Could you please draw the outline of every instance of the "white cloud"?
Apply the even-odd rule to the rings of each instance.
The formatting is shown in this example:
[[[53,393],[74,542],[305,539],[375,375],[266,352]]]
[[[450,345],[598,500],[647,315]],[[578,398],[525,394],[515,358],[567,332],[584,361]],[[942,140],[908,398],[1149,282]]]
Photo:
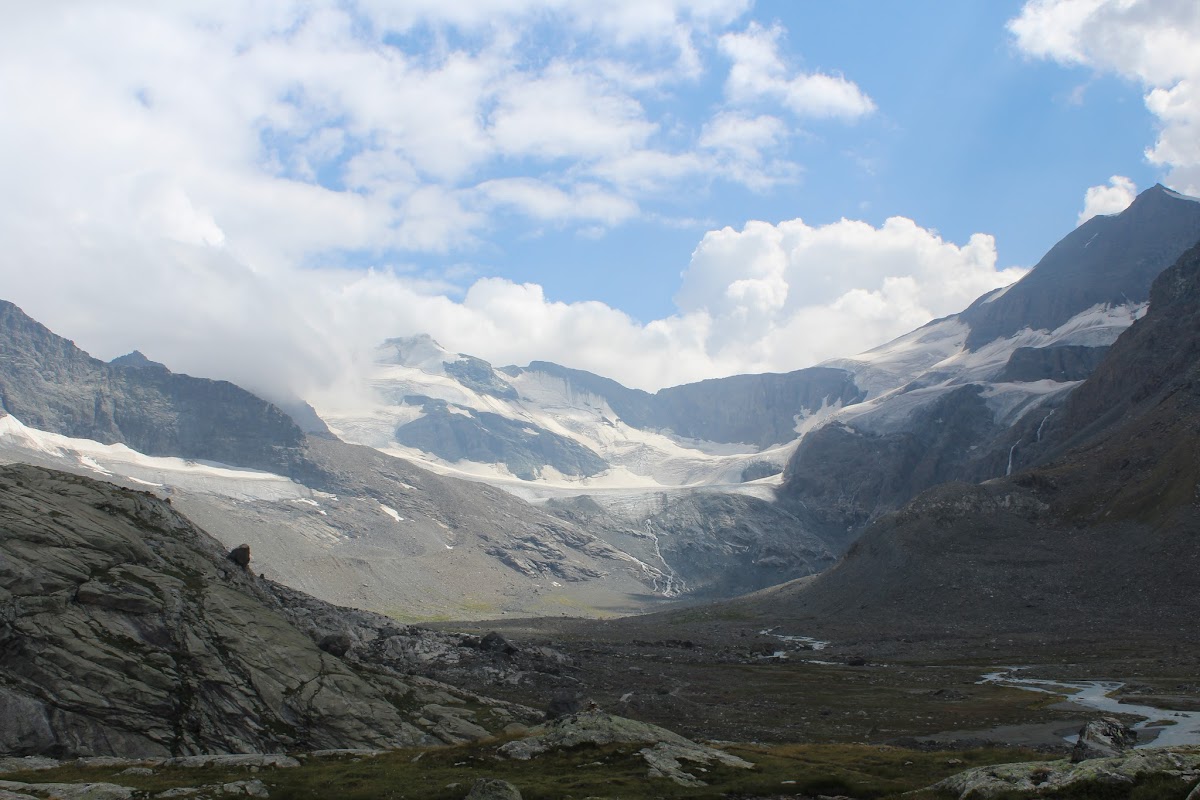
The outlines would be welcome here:
[[[504,155],[532,156],[547,160],[566,158],[588,159],[626,153],[640,148],[655,131],[655,126],[644,118],[644,111],[637,101],[590,75],[580,73],[565,63],[554,63],[534,80],[521,76],[500,92],[491,120],[490,133]]]
[[[1158,140],[1145,152],[1150,162],[1168,168],[1168,180],[1174,188],[1192,194],[1200,193],[1200,4],[1190,0],[1029,0],[1009,26],[1019,47],[1028,54],[1123,76],[1143,85],[1147,108],[1158,118],[1160,129]]]
[[[899,217],[878,228],[853,221],[813,227],[800,220],[713,231],[698,245],[680,288],[677,313],[644,323],[599,302],[553,302],[539,286],[488,276],[457,288],[403,265],[415,253],[497,252],[491,233],[515,220],[533,230],[560,224],[590,236],[634,218],[662,224],[672,215],[650,203],[725,179],[760,188],[794,178],[803,167],[788,160],[788,115],[856,119],[875,106],[845,77],[793,70],[781,54],[782,30],[740,25],[745,0],[622,0],[618,3],[514,0],[473,3],[205,2],[131,3],[17,4],[0,24],[0,229],[3,294],[55,329],[106,359],[137,347],[177,370],[231,379],[257,389],[287,387],[303,392],[345,385],[344,371],[384,337],[427,331],[449,347],[505,364],[544,357],[648,388],[746,371],[792,369],[877,344],[1013,279],[1012,271],[997,271],[991,238],[979,235],[959,247]],[[733,61],[725,87],[730,101],[681,119],[674,92],[706,75],[724,77],[720,49]],[[432,42],[421,49],[402,46],[407,35]],[[400,265],[393,269],[350,269],[365,262]]]
[[[1124,210],[1133,202],[1137,193],[1136,186],[1132,180],[1123,176],[1113,175],[1107,185],[1092,186],[1086,190],[1084,206],[1078,217],[1077,225],[1081,225],[1094,216],[1117,214]]]
[[[798,116],[819,118],[832,117],[855,119],[875,111],[875,103],[856,84],[841,76],[818,73],[791,73],[777,49],[784,30],[779,27],[766,28],[752,22],[743,33],[727,33],[720,37],[720,49],[731,59],[732,64],[725,88],[727,96],[736,103],[752,103],[765,99],[780,102]]]
[[[750,222],[740,232],[729,228],[708,233],[695,251],[675,301],[685,313],[705,313],[711,320],[707,343],[710,356],[755,364],[760,369],[792,368],[837,355],[859,352],[927,322],[931,318],[959,311],[984,292],[1019,279],[1022,269],[997,270],[993,237],[978,233],[960,247],[902,217],[892,217],[877,229],[861,221],[844,220],[824,226],[811,226],[799,219],[780,223]]]

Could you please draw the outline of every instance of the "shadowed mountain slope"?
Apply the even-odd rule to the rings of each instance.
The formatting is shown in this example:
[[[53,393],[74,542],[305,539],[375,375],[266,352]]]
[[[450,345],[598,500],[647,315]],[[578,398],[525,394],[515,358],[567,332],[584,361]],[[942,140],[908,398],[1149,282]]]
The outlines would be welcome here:
[[[1178,258],[1178,254],[1200,238],[1200,203],[1158,185],[1141,193],[1127,210],[1118,215],[1093,217],[1057,243],[1027,276],[997,298],[986,294],[959,316],[972,327],[966,345],[973,350],[995,339],[1009,337],[1023,327],[1052,330],[1076,314],[1098,304],[1116,305],[1146,301],[1154,278]]]
[[[105,364],[32,319],[10,302],[0,300],[0,406],[28,426],[66,436],[89,439],[105,444],[122,443],[144,454],[200,459],[289,474],[296,468],[305,434],[290,417],[273,405],[231,383],[176,374],[136,353]]]
[[[948,317],[856,358],[830,362],[850,370],[862,386],[875,386],[872,397],[839,413],[832,422],[804,436],[787,464],[779,497],[786,507],[806,509],[820,520],[825,537],[837,548],[853,540],[868,522],[898,508],[923,491],[948,481],[976,482],[1003,476],[1035,463],[1051,448],[1051,432],[1064,422],[1060,407],[1105,358],[1110,344],[1143,310],[1153,280],[1200,237],[1200,202],[1157,185],[1143,193],[1121,214],[1094,218],[1062,239],[1021,282],[983,296],[960,314]]]
[[[1006,635],[1195,640],[1200,597],[1194,590],[1200,569],[1200,318],[1200,249],[1197,245],[1154,282],[1149,313],[1120,337],[1100,367],[1070,398],[1043,437],[1045,462],[1025,472],[975,486],[948,484],[926,492],[899,511],[876,521],[835,568],[817,578],[788,584],[737,603],[755,613],[835,636],[909,635],[974,638]]]

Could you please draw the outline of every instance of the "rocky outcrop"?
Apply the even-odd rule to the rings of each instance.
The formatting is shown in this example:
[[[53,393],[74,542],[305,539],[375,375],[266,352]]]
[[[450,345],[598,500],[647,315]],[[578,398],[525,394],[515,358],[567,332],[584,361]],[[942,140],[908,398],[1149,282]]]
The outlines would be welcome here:
[[[29,427],[107,444],[122,443],[144,454],[208,460],[288,474],[297,470],[304,434],[288,416],[273,405],[230,383],[176,374],[161,365],[133,354],[109,364],[93,358],[69,341],[53,333],[8,302],[0,301],[0,407]]]
[[[1140,194],[1131,206],[1119,215],[1093,217],[1054,246],[1024,278],[999,297],[985,295],[959,316],[972,327],[966,344],[973,351],[997,338],[1008,337],[1022,329],[1053,330],[1076,314],[1097,305],[1145,302],[1154,279],[1200,238],[1200,203],[1182,198],[1159,184]]]
[[[504,780],[480,778],[474,784],[464,800],[522,800],[522,796],[519,790],[512,784]]]
[[[595,452],[573,440],[546,430],[526,421],[518,421],[498,414],[450,405],[445,401],[425,398],[408,398],[422,402],[423,416],[396,428],[393,436],[397,442],[437,456],[451,463],[463,460],[486,464],[502,464],[514,475],[524,480],[533,480],[541,476],[544,468],[548,466],[564,475],[582,477],[596,475],[609,467]]]
[[[748,769],[754,767],[751,763],[715,748],[699,744],[680,735],[654,725],[617,716],[598,710],[591,710],[565,716],[530,731],[531,736],[502,745],[497,752],[501,757],[518,760],[528,760],[549,752],[566,750],[586,745],[599,746],[614,744],[647,744],[639,753],[649,766],[648,777],[666,777],[681,786],[704,786],[704,782],[694,775],[684,771],[681,762],[686,761],[701,765],[717,763],[724,766]]]
[[[1035,635],[1043,642],[1064,633],[1074,639],[1193,642],[1200,599],[1194,591],[1195,565],[1200,557],[1200,518],[1196,513],[1200,482],[1195,454],[1200,447],[1200,249],[1197,244],[1156,280],[1148,313],[1120,336],[1099,368],[1048,422],[1041,442],[1053,459],[1034,469],[977,485],[945,484],[921,494],[900,511],[877,519],[837,566],[804,585],[789,586],[752,601],[759,613],[775,622],[785,615],[833,639],[837,630],[894,634],[895,629],[936,638]]]
[[[268,583],[230,562],[218,544],[159,498],[83,478],[21,464],[0,468],[0,672],[0,753],[63,756],[112,755],[158,757],[217,752],[273,752],[294,749],[394,747],[478,738],[516,719],[517,709],[376,663],[335,656],[295,622],[303,603],[287,609]]]
[[[1065,760],[1014,763],[975,768],[955,775],[931,786],[930,790],[956,793],[961,800],[981,800],[1014,792],[1049,792],[1083,784],[1112,785],[1128,785],[1139,779],[1151,776],[1179,777],[1181,785],[1200,779],[1200,750],[1192,748],[1173,750],[1142,750],[1115,757],[1092,759],[1078,764]]]
[[[1078,740],[1072,751],[1071,760],[1074,763],[1094,758],[1107,758],[1121,755],[1135,746],[1138,738],[1136,731],[1125,725],[1120,720],[1110,717],[1090,721],[1080,730]]]
[[[839,551],[871,520],[906,503],[924,489],[960,478],[981,442],[988,442],[1002,430],[984,401],[982,387],[970,384],[947,392],[914,412],[901,431],[878,433],[837,422],[806,435],[788,463],[779,495],[785,509],[803,508],[820,523],[815,529],[823,533],[830,545]]]
[[[1081,381],[1087,378],[1101,362],[1108,351],[1108,347],[1092,347],[1080,345],[1066,345],[1040,348],[1026,347],[1018,348],[1012,352],[1005,367],[995,378],[995,382],[1030,382],[1042,380],[1061,382]]]
[[[588,495],[547,501],[544,509],[605,539],[638,558],[660,592],[706,597],[734,596],[821,571],[836,560],[829,547],[814,533],[807,517],[783,506],[751,496],[709,491],[663,492],[653,494],[627,507],[616,505],[607,508]]]
[[[791,372],[732,376],[666,388],[653,393],[627,388],[610,379],[547,362],[536,361],[524,368],[508,367],[503,372],[514,376],[526,372],[543,373],[565,381],[576,392],[602,398],[624,423],[639,429],[670,431],[681,437],[717,442],[750,444],[760,447],[789,442],[795,438],[797,420],[824,407],[851,405],[862,400],[866,394],[855,384],[853,375],[842,369],[816,366]]]

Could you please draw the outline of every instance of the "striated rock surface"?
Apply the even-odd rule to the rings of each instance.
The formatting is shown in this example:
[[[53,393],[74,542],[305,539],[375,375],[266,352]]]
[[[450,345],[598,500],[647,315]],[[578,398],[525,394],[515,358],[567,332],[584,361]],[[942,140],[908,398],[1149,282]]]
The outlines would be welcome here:
[[[519,790],[512,784],[503,780],[481,778],[475,782],[465,800],[521,800],[522,796]]]
[[[1134,730],[1112,717],[1106,717],[1088,722],[1080,731],[1078,740],[1071,755],[1071,760],[1076,763],[1087,759],[1111,757],[1119,755],[1136,746],[1138,736]]]
[[[504,744],[497,751],[500,756],[518,760],[528,760],[552,751],[566,750],[585,745],[600,746],[612,744],[647,744],[639,753],[648,764],[650,777],[665,777],[683,786],[703,786],[703,781],[682,769],[682,760],[704,765],[714,763],[737,768],[753,768],[751,763],[712,747],[702,745],[658,726],[621,717],[598,710],[589,710],[566,716],[532,730],[530,737]]]
[[[1142,750],[1115,757],[1094,759],[1075,764],[1065,760],[1004,764],[975,768],[959,773],[931,786],[929,790],[955,792],[961,800],[981,800],[1014,792],[1054,791],[1078,784],[1130,784],[1136,779],[1153,775],[1175,776],[1190,782],[1200,778],[1200,749],[1189,748],[1176,750]]]
[[[231,563],[220,545],[158,498],[84,478],[25,465],[0,466],[0,720],[0,753],[18,755],[167,757],[219,752],[248,753],[301,749],[382,748],[475,739],[514,720],[520,710],[376,663],[353,662],[319,648],[313,634],[293,622],[301,608],[285,608],[270,583]],[[339,612],[310,599],[333,619]]]
[[[303,431],[282,410],[231,383],[173,373],[165,367],[133,354],[108,364],[93,357],[35,321],[10,302],[0,300],[0,407],[30,427],[107,444],[121,443],[145,454],[209,460],[290,474],[302,468],[300,449],[305,439]]]

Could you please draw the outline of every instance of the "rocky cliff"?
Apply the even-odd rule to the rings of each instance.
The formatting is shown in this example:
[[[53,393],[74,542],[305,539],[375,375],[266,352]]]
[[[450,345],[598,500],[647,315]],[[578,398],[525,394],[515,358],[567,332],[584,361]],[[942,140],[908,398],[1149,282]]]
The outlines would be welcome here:
[[[0,467],[0,720],[0,754],[160,756],[212,752],[277,752],[281,750],[397,746],[475,739],[515,719],[536,719],[536,713],[481,698],[423,678],[405,675],[417,662],[400,658],[359,659],[373,641],[383,651],[388,641],[421,642],[416,631],[404,635],[382,617],[371,628],[354,615],[273,585],[227,558],[225,549],[160,499],[85,478],[24,465]]]
[[[30,427],[107,444],[122,443],[142,453],[213,461],[289,474],[295,469],[304,434],[289,416],[269,403],[230,383],[177,374],[143,357],[126,357],[109,364],[94,358],[24,314],[16,305],[0,300],[0,407]]]
[[[802,620],[798,625],[848,635],[901,630],[910,635],[972,638],[1027,634],[1103,640],[1195,641],[1200,602],[1193,586],[1200,560],[1200,416],[1200,244],[1154,281],[1148,314],[1120,337],[1094,374],[1068,400],[1043,433],[1040,466],[979,485],[946,484],[926,492],[900,510],[876,521],[835,568],[813,580],[778,588],[749,602],[766,616]]]
[[[1143,312],[1154,279],[1200,237],[1200,202],[1157,185],[1141,194],[1129,208],[1117,215],[1094,218],[1062,239],[1020,282],[981,297],[967,309],[858,357],[831,362],[848,370],[873,396],[838,413],[830,423],[809,433],[800,442],[787,465],[779,498],[789,510],[805,509],[820,520],[823,533],[834,547],[852,541],[868,522],[898,508],[923,491],[948,481],[976,482],[1003,476],[1035,464],[1051,449],[1049,434],[1066,419],[1056,411],[1104,360],[1110,343]]]

